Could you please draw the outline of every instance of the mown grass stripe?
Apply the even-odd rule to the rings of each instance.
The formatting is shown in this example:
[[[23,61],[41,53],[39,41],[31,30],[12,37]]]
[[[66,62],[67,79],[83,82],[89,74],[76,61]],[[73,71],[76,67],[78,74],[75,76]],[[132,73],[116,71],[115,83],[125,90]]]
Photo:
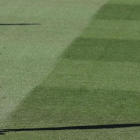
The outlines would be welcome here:
[[[140,5],[132,5],[116,4],[105,4],[99,11],[96,15],[96,18],[98,19],[102,19],[117,20],[140,20]]]
[[[110,61],[117,61],[124,62],[122,61],[129,62],[140,62],[140,54],[139,56],[140,48],[140,40],[128,40],[110,39],[105,39],[87,38],[77,38],[70,46],[66,51],[63,56],[63,58],[69,59],[82,60],[91,60]]]
[[[35,128],[41,125],[42,127],[51,126],[60,126],[79,125],[106,124],[123,123],[127,123],[129,120],[129,123],[138,122],[140,121],[139,116],[139,94],[136,92],[120,90],[99,90],[101,89],[90,90],[82,88],[78,90],[73,89],[57,88],[56,87],[52,88],[43,87],[41,86],[36,87],[20,108],[16,113],[12,115],[12,119],[9,128],[14,125],[14,128],[18,128],[19,125],[22,128],[26,128],[31,127]]]
[[[140,23],[139,21],[135,21],[119,20],[101,20],[97,19],[93,21],[92,20],[89,26],[85,29],[81,36],[81,37],[86,38],[97,38],[102,39],[106,38],[113,39],[118,39],[135,40],[140,40],[140,29],[139,27]]]
[[[91,90],[98,89],[113,89],[117,90],[117,89],[121,90],[125,90],[140,91],[139,80],[140,82],[140,72],[139,74],[140,65],[137,63],[124,62],[96,61],[91,60],[91,61],[74,60],[64,59],[56,68],[50,76],[43,83],[44,86],[55,87],[78,89],[85,87]]]
[[[129,5],[140,5],[140,1],[138,0],[109,0],[109,2],[107,3],[112,4],[116,4]]]

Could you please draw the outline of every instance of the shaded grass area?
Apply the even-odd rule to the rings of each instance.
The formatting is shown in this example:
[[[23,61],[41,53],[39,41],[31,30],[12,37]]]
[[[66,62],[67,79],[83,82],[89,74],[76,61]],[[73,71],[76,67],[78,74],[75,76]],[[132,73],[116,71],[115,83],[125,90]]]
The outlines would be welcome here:
[[[78,60],[80,61],[73,60],[62,60],[56,68],[56,69],[51,76],[51,78],[46,78],[48,79],[44,81],[44,86],[64,88],[78,88],[85,87],[91,90],[98,89],[104,89],[108,90],[112,89],[119,90],[135,91],[139,92],[140,90],[139,84],[140,76],[139,70],[140,66],[140,65],[132,63],[111,62],[93,61],[84,61]]]
[[[62,60],[58,65],[45,81],[40,85],[33,90],[28,97],[11,116],[7,122],[6,128],[9,129],[31,128],[35,129],[53,127],[63,127],[76,126],[80,127],[81,126],[119,124],[139,123],[139,108],[140,104],[139,99],[139,92],[130,84],[135,84],[134,80],[139,88],[138,77],[139,68],[137,64],[125,63],[120,64],[114,63],[95,62],[70,60]],[[139,127],[137,128],[126,128],[103,130],[96,130],[91,129],[87,130],[72,130],[60,131],[62,130],[54,131],[37,131],[10,133],[6,133],[6,135],[1,137],[17,139],[20,137],[22,139],[41,139],[39,138],[46,139],[62,139],[66,138],[70,140],[73,139],[88,139],[95,138],[104,140],[107,138],[111,139],[112,138],[116,139],[121,138],[135,138],[136,135],[139,139]],[[123,86],[120,88],[116,86],[121,85]],[[110,89],[115,88],[117,89]]]
[[[116,4],[107,4],[103,6],[100,11],[96,14],[96,18],[98,19],[102,19],[117,20],[140,20],[140,15],[139,17],[140,11],[140,5],[132,5]]]
[[[91,124],[98,125],[106,124],[127,123],[137,123],[140,121],[139,118],[139,96],[138,92],[113,90],[89,90],[83,87],[79,89],[60,89],[55,87],[53,88],[45,87],[40,85],[35,89],[17,111],[12,115],[12,119],[9,128],[13,128],[11,127],[18,128],[19,126],[22,128],[35,128],[40,126],[42,127],[51,126],[55,127],[64,126],[69,126],[73,125],[77,126],[84,125],[93,125]]]
[[[108,4],[118,4],[131,5],[140,5],[140,1],[138,0],[109,0]]]
[[[140,40],[140,35],[139,37],[140,30],[139,26],[140,22],[139,21],[135,21],[119,20],[111,20],[97,19],[92,21],[91,22],[91,23],[85,30],[82,34],[81,37],[86,38],[91,38],[106,39],[113,39],[130,40]]]
[[[110,61],[117,61],[124,62],[122,61],[133,62],[140,62],[140,54],[139,56],[140,48],[140,40],[129,40],[105,39],[87,38],[77,38],[66,51],[65,55],[64,53],[64,58],[68,59],[85,60],[91,60]]]

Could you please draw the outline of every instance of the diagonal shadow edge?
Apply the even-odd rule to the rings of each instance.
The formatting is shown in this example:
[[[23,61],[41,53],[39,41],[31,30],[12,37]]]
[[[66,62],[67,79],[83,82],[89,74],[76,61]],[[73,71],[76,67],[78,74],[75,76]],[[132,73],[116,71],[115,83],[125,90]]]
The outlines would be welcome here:
[[[81,126],[75,126],[59,127],[55,127],[39,128],[29,128],[13,129],[1,129],[0,131],[0,135],[3,135],[8,132],[18,132],[33,131],[50,131],[65,130],[84,130],[99,129],[110,129],[123,128],[138,127],[140,127],[140,124],[110,124],[108,125],[97,125]]]
[[[32,25],[42,25],[39,23],[0,23],[0,26],[26,26],[29,25],[27,26]]]

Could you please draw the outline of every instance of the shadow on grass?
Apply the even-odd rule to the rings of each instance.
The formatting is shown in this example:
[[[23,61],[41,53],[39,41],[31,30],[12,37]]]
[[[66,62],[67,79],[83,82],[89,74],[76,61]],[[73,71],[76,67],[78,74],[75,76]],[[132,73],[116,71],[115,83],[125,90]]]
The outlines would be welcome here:
[[[26,26],[29,25],[27,26],[32,25],[42,25],[38,23],[0,23],[0,26]]]
[[[138,127],[140,127],[140,124],[111,124],[107,125],[98,125],[82,126],[76,126],[60,127],[55,127],[39,128],[29,128],[13,129],[1,129],[0,131],[0,135],[4,135],[5,133],[12,132],[23,132],[27,131],[25,132],[30,131],[56,131],[60,130],[58,131],[65,130],[84,130],[99,129],[110,129],[123,128]]]

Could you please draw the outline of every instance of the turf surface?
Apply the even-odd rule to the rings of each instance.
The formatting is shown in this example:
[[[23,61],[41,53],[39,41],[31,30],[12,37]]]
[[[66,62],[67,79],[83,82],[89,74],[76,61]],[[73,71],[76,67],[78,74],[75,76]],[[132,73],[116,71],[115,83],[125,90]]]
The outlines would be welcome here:
[[[140,68],[139,46],[140,42],[139,33],[139,10],[140,4],[138,0],[133,1],[131,0],[126,1],[122,0],[111,0],[100,9],[95,16],[92,17],[90,23],[81,34],[74,40],[71,43],[59,58],[58,63],[43,82],[34,88],[17,108],[8,118],[3,128],[11,129],[30,128],[42,128],[55,127],[80,126],[103,125],[118,124],[139,124],[140,122],[139,115],[140,117],[140,93],[140,86],[139,88],[140,74],[139,70]],[[35,139],[37,140],[42,139],[59,140],[64,139],[73,140],[71,139],[80,140],[89,140],[93,139],[102,140],[121,140],[119,139],[137,140],[140,138],[139,127],[129,127],[127,128],[92,130],[93,129],[85,130],[76,130],[54,131],[38,131],[10,133],[7,132],[6,135],[0,136],[5,140],[9,139],[13,140],[20,139]],[[123,13],[119,13],[122,9]]]
[[[14,110],[15,110],[20,103],[30,92],[33,88],[40,84],[43,79],[47,77],[48,73],[53,69],[57,62],[59,57],[64,49],[69,45],[71,41],[77,37],[86,26],[89,22],[90,17],[98,10],[105,0],[95,1],[93,5],[91,5],[92,0],[84,1],[85,0],[79,1],[69,0],[65,1],[59,0],[60,1],[52,0],[44,0],[41,2],[38,0],[35,1],[31,0],[16,0],[12,1],[6,0],[1,0],[0,5],[0,64],[0,111],[0,120],[1,126],[4,119]]]

